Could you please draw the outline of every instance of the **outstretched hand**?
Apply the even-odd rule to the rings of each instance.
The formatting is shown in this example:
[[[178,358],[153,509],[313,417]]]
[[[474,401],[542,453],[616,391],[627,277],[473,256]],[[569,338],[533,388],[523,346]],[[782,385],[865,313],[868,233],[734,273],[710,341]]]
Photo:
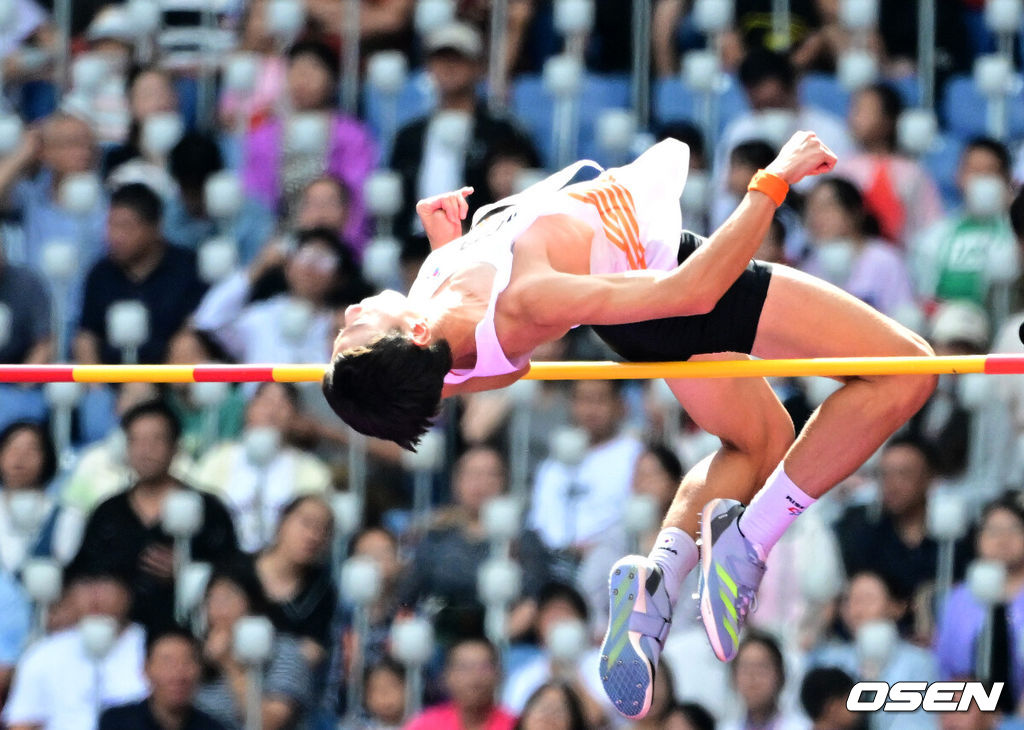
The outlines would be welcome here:
[[[468,214],[468,204],[465,199],[475,191],[472,187],[464,187],[458,190],[430,197],[419,201],[416,210],[432,247],[440,246],[462,235],[462,222]]]
[[[783,147],[775,159],[765,170],[779,176],[791,186],[808,176],[822,174],[831,171],[837,163],[837,156],[817,136],[814,132],[797,131]]]

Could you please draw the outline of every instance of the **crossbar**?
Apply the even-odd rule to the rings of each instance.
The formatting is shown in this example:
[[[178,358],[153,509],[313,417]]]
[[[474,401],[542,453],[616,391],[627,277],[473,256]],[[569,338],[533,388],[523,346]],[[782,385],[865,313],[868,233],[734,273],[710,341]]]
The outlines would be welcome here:
[[[866,357],[640,363],[619,363],[603,361],[551,362],[533,362],[525,379],[540,380],[646,379],[829,376],[980,373],[987,374],[1024,374],[1024,355],[991,354],[935,357]],[[327,366],[318,364],[276,365],[272,364],[230,365],[62,365],[0,365],[0,383],[50,383],[55,382],[110,383],[144,382],[157,383],[221,382],[319,382]]]

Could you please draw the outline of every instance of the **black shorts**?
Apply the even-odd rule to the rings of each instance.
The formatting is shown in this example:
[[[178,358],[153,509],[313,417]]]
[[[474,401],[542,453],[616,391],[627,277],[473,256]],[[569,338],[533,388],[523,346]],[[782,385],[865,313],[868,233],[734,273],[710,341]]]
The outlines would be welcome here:
[[[627,361],[636,362],[684,361],[697,354],[724,352],[751,353],[771,277],[771,264],[753,260],[708,314],[666,318],[619,325],[593,325],[594,332],[615,352]],[[682,231],[678,259],[681,263],[707,240],[689,231]]]

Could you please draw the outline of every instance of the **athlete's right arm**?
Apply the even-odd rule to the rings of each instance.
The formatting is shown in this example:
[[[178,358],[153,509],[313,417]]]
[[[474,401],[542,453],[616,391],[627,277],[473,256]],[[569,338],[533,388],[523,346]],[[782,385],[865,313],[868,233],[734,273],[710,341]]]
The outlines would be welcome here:
[[[776,209],[775,202],[765,193],[753,191],[747,194],[727,221],[686,261],[671,271],[646,270],[606,275],[574,275],[545,270],[526,275],[515,284],[528,319],[541,326],[570,326],[576,324],[622,324],[667,317],[697,315],[709,312],[745,269],[765,236]],[[797,132],[767,170],[792,185],[807,176],[832,170],[836,157],[812,132]]]

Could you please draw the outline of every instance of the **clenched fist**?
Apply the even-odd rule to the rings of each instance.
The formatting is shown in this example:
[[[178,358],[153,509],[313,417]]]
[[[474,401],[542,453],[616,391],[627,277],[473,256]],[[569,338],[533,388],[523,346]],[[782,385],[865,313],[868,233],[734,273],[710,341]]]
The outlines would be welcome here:
[[[440,246],[462,235],[462,222],[468,214],[467,197],[475,191],[472,187],[464,187],[459,190],[430,197],[419,201],[416,210],[432,247]]]
[[[813,131],[797,131],[782,148],[775,159],[765,170],[778,176],[792,186],[808,176],[826,173],[832,170],[836,165],[837,157],[817,136]]]

